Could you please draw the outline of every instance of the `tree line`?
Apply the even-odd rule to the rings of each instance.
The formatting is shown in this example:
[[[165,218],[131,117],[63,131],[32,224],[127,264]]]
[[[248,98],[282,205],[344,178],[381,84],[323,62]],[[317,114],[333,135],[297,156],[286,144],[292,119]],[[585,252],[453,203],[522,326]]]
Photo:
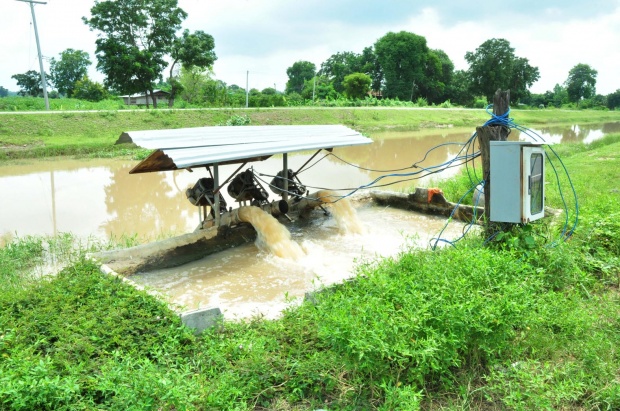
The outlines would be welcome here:
[[[170,93],[169,106],[174,106],[175,99],[180,98],[184,103],[201,106],[242,106],[246,104],[253,107],[322,104],[338,101],[382,100],[414,103],[418,105],[458,105],[471,107],[490,101],[496,89],[510,89],[512,102],[539,107],[559,107],[570,104],[580,107],[605,107],[612,109],[620,108],[620,89],[606,96],[596,94],[597,71],[586,64],[578,64],[570,70],[565,81],[544,94],[533,94],[528,90],[540,77],[538,68],[531,65],[527,58],[517,56],[514,49],[506,39],[492,38],[464,56],[470,67],[466,70],[455,70],[453,62],[443,50],[429,48],[425,37],[409,32],[389,32],[359,53],[344,51],[332,55],[317,68],[313,62],[295,61],[287,70],[288,79],[284,94],[272,88],[246,90],[236,85],[229,85],[214,78],[212,68],[216,58],[214,37],[202,31],[181,30],[181,24],[187,15],[174,0],[135,1],[131,0],[104,0],[95,2],[89,18],[84,17],[83,22],[98,34],[96,45],[97,70],[103,73],[105,78],[102,84],[90,80],[86,74],[92,61],[86,52],[69,48],[50,60],[50,73],[47,77],[55,89],[50,97],[64,96],[96,101],[123,94],[147,93],[153,97],[154,90],[161,89]],[[38,96],[42,94],[41,73],[30,71],[12,76],[20,88],[19,95]],[[9,91],[0,86],[0,98]],[[158,100],[151,98],[155,107]]]

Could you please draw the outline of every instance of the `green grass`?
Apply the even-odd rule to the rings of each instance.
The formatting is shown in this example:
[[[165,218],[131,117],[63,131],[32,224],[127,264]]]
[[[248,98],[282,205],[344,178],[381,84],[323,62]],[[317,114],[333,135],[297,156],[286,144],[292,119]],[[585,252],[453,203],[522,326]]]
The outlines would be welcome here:
[[[248,109],[242,108],[233,109],[157,110],[136,109],[83,112],[64,112],[8,113],[0,114],[2,121],[0,125],[0,159],[29,158],[63,155],[79,156],[88,155],[124,155],[113,146],[121,133],[127,131],[224,125],[241,118],[246,124],[259,125],[294,124],[343,124],[368,134],[385,129],[408,130],[433,129],[439,127],[475,127],[483,124],[489,117],[485,110],[464,109],[368,108],[328,108],[303,107],[299,108]],[[561,123],[597,123],[620,120],[620,111],[516,110],[512,113],[521,124],[542,125]]]
[[[194,337],[162,303],[116,278],[100,274],[93,264],[82,260],[51,279],[41,280],[24,290],[0,295],[0,381],[0,402],[8,409],[317,409],[416,409],[419,405],[427,408],[506,409],[613,409],[619,407],[618,387],[620,299],[616,290],[604,288],[594,276],[580,268],[577,253],[568,245],[531,254],[527,259],[515,257],[512,252],[483,249],[474,240],[459,248],[430,252],[413,250],[399,257],[360,267],[358,279],[317,295],[315,303],[288,310],[279,321],[227,322],[200,337]]]
[[[32,279],[31,270],[36,263],[41,260],[44,251],[43,246],[43,242],[41,238],[25,238],[12,241],[0,248],[0,283],[8,293],[22,286],[25,281]]]
[[[613,135],[593,144],[555,147],[571,176],[579,201],[579,225],[569,241],[553,245],[563,225],[562,216],[556,224],[547,219],[507,232],[505,241],[483,244],[484,239],[473,233],[453,247],[433,251],[409,250],[396,257],[362,264],[354,280],[316,294],[314,301],[289,309],[277,320],[226,321],[198,337],[182,326],[178,317],[163,302],[115,277],[104,275],[84,256],[87,251],[116,246],[112,244],[76,244],[72,237],[11,239],[0,250],[0,409],[111,410],[264,410],[417,410],[614,410],[620,408],[620,214],[617,209],[620,177],[620,136]],[[68,264],[55,276],[40,278],[31,274],[51,253]],[[462,193],[468,182],[464,176],[442,187],[449,197]],[[562,209],[562,196],[552,183],[547,188],[547,205]],[[535,246],[520,240],[533,237]],[[563,183],[564,195],[571,194]]]

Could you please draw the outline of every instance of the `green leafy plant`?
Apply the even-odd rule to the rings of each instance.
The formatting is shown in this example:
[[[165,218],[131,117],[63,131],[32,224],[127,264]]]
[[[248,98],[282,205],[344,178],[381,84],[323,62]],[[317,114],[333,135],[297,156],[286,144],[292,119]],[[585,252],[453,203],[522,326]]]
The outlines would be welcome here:
[[[248,115],[242,116],[237,115],[233,115],[226,121],[225,125],[228,126],[242,126],[251,124],[251,120]]]

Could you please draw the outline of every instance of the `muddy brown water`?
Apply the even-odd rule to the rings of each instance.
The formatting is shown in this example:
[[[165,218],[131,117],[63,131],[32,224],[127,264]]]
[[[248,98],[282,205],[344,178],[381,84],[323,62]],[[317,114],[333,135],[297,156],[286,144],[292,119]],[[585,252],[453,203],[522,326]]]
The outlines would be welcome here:
[[[317,286],[335,283],[352,276],[356,265],[377,256],[393,256],[408,246],[425,246],[444,226],[444,219],[357,204],[357,214],[363,228],[363,233],[340,233],[333,215],[302,228],[291,225],[291,238],[305,250],[305,255],[296,260],[285,259],[266,253],[253,244],[247,244],[175,269],[149,272],[131,276],[135,282],[161,292],[164,298],[187,309],[217,306],[229,317],[245,317],[255,314],[274,316],[291,300],[299,301],[307,290]],[[69,232],[81,238],[107,239],[126,235],[151,240],[194,231],[199,221],[198,209],[186,199],[184,190],[206,175],[206,170],[164,172],[129,175],[137,161],[110,159],[47,159],[0,164],[0,241],[5,242],[16,236],[47,235]],[[315,188],[340,189],[343,194],[383,176],[385,172],[375,171],[406,167],[422,159],[430,148],[449,142],[464,142],[471,137],[472,129],[443,129],[417,132],[383,132],[370,135],[375,142],[370,145],[334,149],[335,156],[328,156],[299,176],[312,192]],[[620,122],[599,125],[555,127],[536,131],[549,143],[591,142],[609,133],[620,131]],[[448,178],[459,171],[454,167],[441,174],[414,179],[394,177],[379,180],[380,189],[402,191],[415,186],[428,186],[435,178]],[[445,145],[429,153],[421,166],[426,167],[445,162],[458,153],[459,145]],[[266,182],[282,168],[282,156],[274,156],[268,160],[251,164]],[[289,154],[289,167],[296,170],[314,153]],[[463,227],[454,223],[442,235],[449,239],[459,237]],[[220,167],[220,179],[226,178],[237,166]],[[513,133],[510,139],[519,139],[518,133]],[[354,168],[343,161],[365,168]],[[235,204],[227,197],[229,205]]]
[[[295,259],[278,257],[264,251],[250,243],[212,255],[177,268],[158,270],[137,274],[131,277],[134,282],[157,291],[169,302],[186,310],[219,306],[226,318],[234,319],[257,315],[274,318],[286,307],[300,303],[306,293],[322,287],[341,282],[355,275],[360,264],[371,264],[379,258],[395,256],[411,247],[426,247],[445,225],[445,219],[390,208],[379,210],[367,203],[356,207],[356,213],[363,229],[361,233],[341,232],[337,220],[329,216],[321,217],[309,223],[297,222],[289,227],[292,238],[304,251],[304,255]],[[454,239],[462,233],[462,224],[452,222],[443,236]]]

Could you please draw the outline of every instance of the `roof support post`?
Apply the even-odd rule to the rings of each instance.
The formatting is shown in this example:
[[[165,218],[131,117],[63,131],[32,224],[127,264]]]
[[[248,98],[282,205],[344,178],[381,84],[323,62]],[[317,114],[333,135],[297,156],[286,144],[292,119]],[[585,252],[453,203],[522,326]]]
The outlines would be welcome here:
[[[214,186],[215,187],[214,194],[215,194],[219,193],[224,185],[228,183],[232,178],[236,176],[239,171],[249,162],[245,161],[223,182],[221,186],[217,186],[215,183]]]
[[[215,225],[219,227],[220,221],[220,193],[215,191],[214,196],[214,207]],[[219,167],[217,163],[213,163],[214,175],[214,187],[219,187]]]
[[[287,153],[283,153],[283,180],[284,184],[283,189],[283,200],[288,201],[288,177],[289,179],[288,172],[288,157]]]

